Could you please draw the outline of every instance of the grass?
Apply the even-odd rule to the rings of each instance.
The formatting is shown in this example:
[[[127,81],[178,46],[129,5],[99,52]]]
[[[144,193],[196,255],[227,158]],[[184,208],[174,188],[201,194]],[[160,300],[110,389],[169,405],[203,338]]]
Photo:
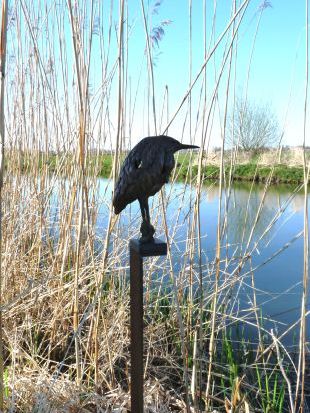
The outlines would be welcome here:
[[[247,164],[238,164],[234,165],[232,177],[234,181],[247,181],[266,182],[272,170],[271,184],[295,184],[302,183],[304,178],[302,167],[290,166],[283,164],[274,165],[270,167],[258,165],[252,162]],[[98,155],[89,155],[86,159],[86,165],[85,169],[88,176],[95,176],[105,178],[110,178],[113,166],[113,154],[106,153],[102,153]],[[67,154],[64,157],[59,154],[49,154],[47,158],[45,154],[38,154],[38,168],[41,173],[47,165],[48,172],[52,174],[59,170],[61,163],[61,171],[64,176],[68,175],[74,156]],[[188,174],[190,158],[188,154],[182,154],[177,156],[177,164],[175,173],[179,181],[184,182]],[[215,165],[208,165],[202,168],[202,180],[218,180],[220,173],[220,167]],[[33,154],[29,153],[21,157],[21,168],[24,173],[31,170],[33,166]],[[197,176],[198,172],[198,166],[194,164],[191,168],[194,175]],[[230,167],[228,164],[225,169],[226,178],[230,173]]]

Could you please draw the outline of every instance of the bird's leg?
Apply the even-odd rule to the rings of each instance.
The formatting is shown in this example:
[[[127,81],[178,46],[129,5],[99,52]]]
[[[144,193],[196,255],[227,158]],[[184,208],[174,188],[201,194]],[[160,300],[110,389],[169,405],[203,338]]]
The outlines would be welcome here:
[[[140,207],[142,219],[144,222],[146,219],[146,213],[144,205],[145,205],[142,199],[139,198],[138,200],[139,200]]]
[[[146,199],[145,205],[146,217],[150,230],[150,231],[152,234],[152,238],[155,233],[155,229],[152,225],[151,223],[149,210],[148,199]]]
[[[140,240],[140,241],[145,243],[154,241],[154,238],[153,238],[155,231],[154,227],[151,225],[150,220],[149,208],[148,204],[148,200],[147,198],[139,199],[140,206],[142,218],[142,223],[140,229],[142,236]]]
[[[150,215],[149,210],[148,199],[146,199],[145,204],[145,208],[146,218],[147,222],[151,225],[149,226],[152,226],[150,220]]]

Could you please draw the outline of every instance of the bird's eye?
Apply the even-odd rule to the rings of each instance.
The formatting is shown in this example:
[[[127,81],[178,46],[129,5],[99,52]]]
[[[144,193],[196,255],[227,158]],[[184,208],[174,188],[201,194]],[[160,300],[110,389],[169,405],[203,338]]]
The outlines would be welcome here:
[[[142,166],[142,161],[140,160],[136,160],[135,164],[137,169],[141,168]]]

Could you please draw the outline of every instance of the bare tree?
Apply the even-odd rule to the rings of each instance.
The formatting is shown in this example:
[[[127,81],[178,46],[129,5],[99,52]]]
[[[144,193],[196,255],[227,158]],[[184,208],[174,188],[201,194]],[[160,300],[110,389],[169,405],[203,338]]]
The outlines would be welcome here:
[[[241,99],[237,99],[234,110],[230,118],[230,129],[228,139],[229,143],[234,147],[237,146],[244,150],[252,150],[257,151],[265,147],[274,146],[278,141],[280,137],[278,119],[268,104],[261,105]]]

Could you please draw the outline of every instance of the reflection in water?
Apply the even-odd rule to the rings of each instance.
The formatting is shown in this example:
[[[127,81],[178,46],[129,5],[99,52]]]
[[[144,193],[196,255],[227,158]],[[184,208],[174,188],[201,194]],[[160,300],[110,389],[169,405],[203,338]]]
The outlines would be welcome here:
[[[250,314],[248,321],[253,317],[253,306],[257,306],[259,315],[263,311],[265,328],[272,328],[280,333],[297,320],[300,315],[301,293],[303,270],[303,193],[294,193],[295,188],[284,186],[270,187],[265,194],[263,186],[256,185],[251,189],[250,185],[238,184],[233,187],[230,194],[223,192],[222,224],[224,222],[221,241],[221,256],[222,260],[220,278],[222,289],[219,296],[219,307],[221,303],[231,315],[239,313],[240,309]],[[214,265],[216,241],[219,194],[218,187],[212,184],[204,188],[201,198],[200,211],[203,278],[206,295],[213,296],[215,269]],[[180,267],[189,260],[184,256],[191,219],[189,205],[194,205],[195,191],[188,188],[184,194],[182,185],[175,185],[172,198],[168,208],[169,228],[176,228],[173,246],[175,274],[184,275]],[[293,329],[283,339],[291,342],[297,331]],[[197,240],[194,249],[194,259],[198,268],[197,250]],[[252,273],[255,281],[255,302],[253,296]],[[189,285],[184,279],[179,282],[184,287]],[[194,279],[198,283],[199,279],[198,274]],[[272,320],[277,320],[276,326]]]
[[[263,234],[277,211],[276,202],[277,204],[278,199],[270,199],[271,197],[266,198],[264,205],[261,205],[262,199],[262,194],[256,188],[250,193],[246,190],[233,188],[227,211],[229,225],[227,225],[228,239],[233,243],[239,243],[241,247],[248,244],[251,240],[254,242],[258,240]],[[264,238],[264,242],[268,242],[266,237],[270,237],[270,232],[269,231]],[[277,196],[272,196],[272,198],[278,198],[278,194]]]
[[[303,229],[303,193],[293,194],[294,188],[283,186],[270,187],[264,194],[264,186],[256,185],[251,189],[251,185],[235,184],[229,193],[223,191],[221,218],[222,223],[219,309],[223,307],[228,315],[227,321],[228,325],[236,314],[244,314],[248,321],[255,321],[253,307],[257,308],[256,315],[262,312],[266,329],[274,328],[280,334],[297,320],[300,314],[301,292],[303,268],[303,238],[299,235]],[[171,276],[175,277],[175,284],[180,294],[194,294],[201,287],[207,307],[211,300],[214,289],[215,271],[215,257],[219,196],[219,187],[211,182],[202,189],[200,201],[200,242],[193,212],[196,198],[196,189],[189,186],[185,188],[183,184],[166,185],[165,196],[167,200],[166,216],[172,253],[171,268],[169,260],[162,259],[155,261],[146,272],[146,282],[153,282],[171,289]],[[139,206],[136,201],[122,213],[112,237],[110,248],[119,252],[122,266],[128,263],[127,248],[127,240],[138,235],[140,224]],[[98,242],[98,254],[102,248],[111,199],[111,187],[106,179],[98,179],[98,187],[94,189],[96,196],[96,238]],[[156,236],[164,239],[163,212],[158,194],[150,204],[152,208],[152,220],[156,227]],[[288,342],[292,341],[296,329],[285,336]],[[54,198],[57,206],[57,193]],[[201,249],[201,261],[198,257]],[[277,320],[276,326],[272,320]],[[94,196],[90,190],[90,197]]]

